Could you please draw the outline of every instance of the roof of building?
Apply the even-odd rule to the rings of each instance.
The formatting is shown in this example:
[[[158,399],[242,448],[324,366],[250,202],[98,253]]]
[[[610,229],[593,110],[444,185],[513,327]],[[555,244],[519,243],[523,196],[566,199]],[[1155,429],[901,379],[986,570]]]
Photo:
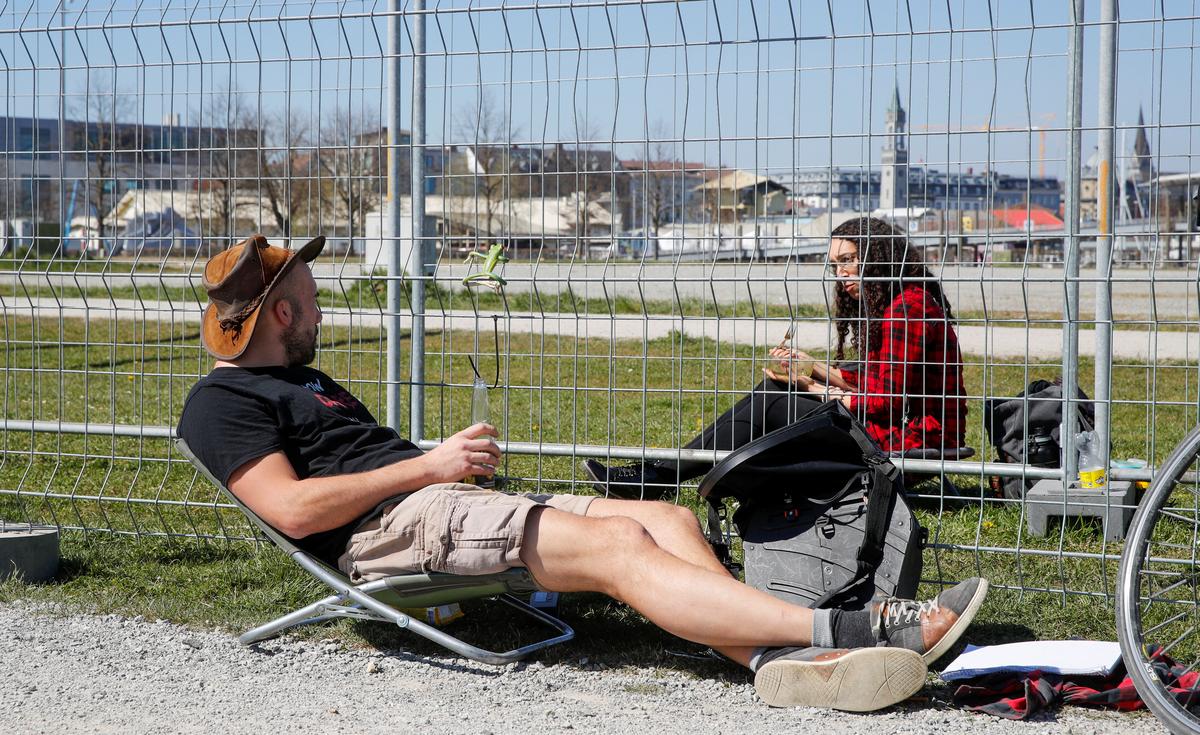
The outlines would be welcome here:
[[[742,170],[722,170],[712,176],[709,180],[695,188],[695,190],[740,190],[766,183],[782,188],[787,188],[770,178]]]
[[[992,215],[1003,222],[1006,226],[1014,228],[1039,227],[1053,227],[1060,228],[1065,223],[1050,210],[1040,207],[1032,206],[1031,207],[1007,208],[992,210]]]

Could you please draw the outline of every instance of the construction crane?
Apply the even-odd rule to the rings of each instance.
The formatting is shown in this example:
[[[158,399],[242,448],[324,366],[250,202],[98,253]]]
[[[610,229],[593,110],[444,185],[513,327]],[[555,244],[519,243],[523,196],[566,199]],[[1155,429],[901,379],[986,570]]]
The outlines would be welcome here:
[[[914,131],[919,130],[927,132],[956,133],[1006,131],[1029,132],[1037,131],[1038,135],[1038,178],[1045,178],[1046,142],[1046,131],[1053,129],[1052,123],[1056,117],[1056,113],[1044,113],[1038,116],[1044,124],[1025,126],[992,126],[990,114],[981,125],[950,129],[944,126],[936,126],[922,125],[913,127]]]

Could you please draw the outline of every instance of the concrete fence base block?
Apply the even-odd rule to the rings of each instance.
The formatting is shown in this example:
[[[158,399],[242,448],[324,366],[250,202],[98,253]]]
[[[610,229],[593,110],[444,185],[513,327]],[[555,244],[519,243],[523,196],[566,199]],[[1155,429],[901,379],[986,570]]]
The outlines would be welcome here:
[[[57,528],[25,524],[3,523],[0,527],[0,581],[16,575],[27,582],[42,582],[52,579],[57,572],[59,564],[59,533]]]

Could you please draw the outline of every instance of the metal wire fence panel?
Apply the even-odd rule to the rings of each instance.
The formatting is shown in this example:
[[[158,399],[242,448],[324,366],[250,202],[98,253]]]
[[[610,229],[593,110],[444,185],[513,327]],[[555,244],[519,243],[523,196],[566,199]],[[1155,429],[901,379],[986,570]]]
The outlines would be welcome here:
[[[1090,505],[1022,489],[1038,480],[1073,480],[1079,467],[1074,431],[1052,432],[1067,468],[1000,461],[988,430],[984,405],[1025,391],[1034,380],[1063,378],[1094,401],[1101,461],[1114,480],[1146,478],[1200,416],[1199,329],[1193,174],[1197,13],[1189,3],[321,2],[293,3],[34,3],[0,10],[0,313],[3,315],[0,518],[90,531],[242,538],[253,534],[170,450],[169,438],[191,385],[211,368],[197,329],[207,299],[200,278],[208,256],[256,231],[296,248],[318,233],[330,237],[326,254],[313,265],[324,311],[318,366],[356,393],[376,415],[430,447],[469,423],[475,370],[491,385],[492,415],[508,450],[501,470],[517,487],[593,492],[579,464],[654,461],[669,469],[667,498],[700,507],[692,474],[679,465],[715,461],[735,446],[693,441],[763,380],[777,344],[806,351],[818,369],[841,366],[849,403],[892,450],[933,449],[897,458],[929,530],[926,575],[946,579],[981,571],[1003,586],[1106,596],[1121,535],[1072,516],[1135,500],[1097,493]],[[839,250],[832,230],[862,214],[890,222],[909,249],[884,252],[870,236],[849,256]],[[906,285],[940,291],[954,318],[882,315],[902,269]],[[505,285],[496,291],[463,279],[486,272],[493,247]],[[935,321],[938,337],[905,357],[895,346]],[[794,401],[826,394],[781,382],[775,391]],[[897,252],[920,257],[926,270],[894,263]],[[1090,415],[1092,403],[1070,402],[1068,412]]]

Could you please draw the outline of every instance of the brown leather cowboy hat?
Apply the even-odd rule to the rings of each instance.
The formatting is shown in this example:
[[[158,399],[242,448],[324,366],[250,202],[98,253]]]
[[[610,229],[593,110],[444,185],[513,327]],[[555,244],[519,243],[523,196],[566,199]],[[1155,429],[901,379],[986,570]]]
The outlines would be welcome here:
[[[211,258],[205,266],[202,282],[211,300],[202,319],[202,338],[207,351],[216,358],[226,360],[236,359],[245,351],[251,339],[261,307],[274,287],[289,273],[298,261],[310,262],[318,256],[325,244],[325,236],[318,236],[298,250],[271,246],[263,235],[256,234]]]

